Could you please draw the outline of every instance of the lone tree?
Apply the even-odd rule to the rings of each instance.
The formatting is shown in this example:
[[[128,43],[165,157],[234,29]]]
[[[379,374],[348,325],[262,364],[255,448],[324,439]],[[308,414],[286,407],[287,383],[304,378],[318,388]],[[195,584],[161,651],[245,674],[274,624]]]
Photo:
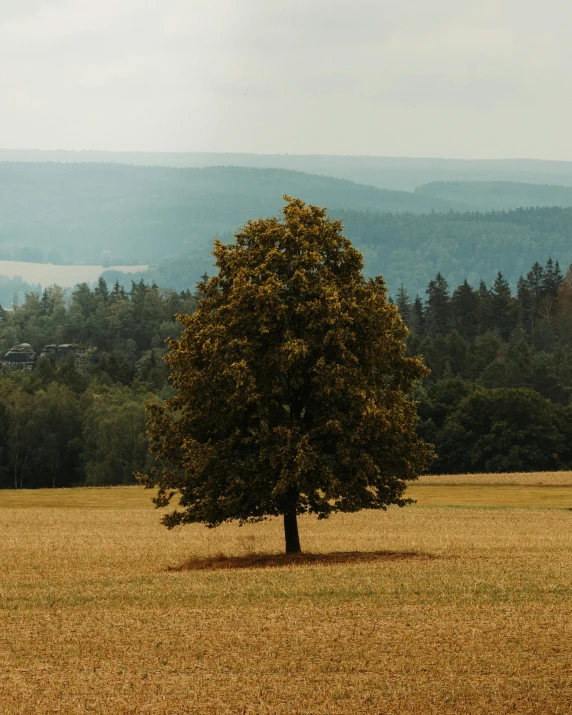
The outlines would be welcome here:
[[[325,210],[286,196],[283,217],[249,221],[230,245],[214,242],[218,274],[198,286],[202,298],[194,314],[177,316],[184,326],[181,340],[172,340],[167,360],[177,395],[162,405],[150,405],[149,437],[158,466],[139,478],[147,487],[159,487],[156,505],[164,508],[178,494],[180,506],[162,519],[168,527],[199,521],[213,527],[230,520],[250,522],[283,515],[287,554],[300,551],[297,514],[312,513],[323,519],[336,511],[353,512],[363,509],[384,509],[391,504],[404,506],[405,481],[415,479],[431,455],[431,448],[415,436],[416,406],[408,396],[415,381],[427,372],[420,359],[404,356],[405,329],[396,307],[387,302],[383,278],[364,279],[362,256],[342,234],[342,222],[327,219]]]

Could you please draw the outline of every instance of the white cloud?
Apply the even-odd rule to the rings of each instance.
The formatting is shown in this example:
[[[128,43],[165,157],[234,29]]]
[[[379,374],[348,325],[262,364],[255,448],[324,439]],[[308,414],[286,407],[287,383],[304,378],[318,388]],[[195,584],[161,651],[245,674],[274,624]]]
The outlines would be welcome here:
[[[572,158],[566,131],[572,119],[572,104],[567,92],[572,53],[568,37],[572,19],[572,6],[565,0],[431,0],[289,0],[57,0],[0,0],[0,91],[4,102],[0,118],[0,142],[7,146],[131,149],[505,156],[518,155]]]
[[[117,22],[137,8],[136,0],[120,0],[119,2],[83,0],[69,0],[65,2],[45,3],[29,14],[3,21],[0,17],[0,46],[3,53],[10,51],[18,53],[39,52],[47,50],[70,38],[76,39],[84,35],[98,35],[107,31]]]

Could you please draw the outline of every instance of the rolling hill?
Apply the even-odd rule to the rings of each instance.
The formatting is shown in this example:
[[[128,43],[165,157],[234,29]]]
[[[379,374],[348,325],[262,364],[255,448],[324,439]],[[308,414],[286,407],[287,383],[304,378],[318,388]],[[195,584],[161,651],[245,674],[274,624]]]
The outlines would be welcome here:
[[[459,182],[434,182],[415,188],[414,195],[437,199],[453,204],[469,206],[478,211],[507,210],[523,207],[542,207],[549,206],[572,207],[572,187],[546,184],[529,184],[521,182],[489,181],[463,181]]]
[[[143,152],[7,150],[0,148],[0,161],[27,162],[77,162],[126,164],[143,166],[186,167],[238,166],[256,168],[279,168],[344,179],[385,189],[411,191],[421,185],[438,181],[501,181],[572,186],[572,161],[546,161],[525,159],[483,160],[362,156],[269,154],[186,152],[175,153]]]
[[[445,211],[463,206],[410,192],[388,191],[343,180],[278,169],[257,169],[234,167],[215,167],[178,169],[162,167],[141,167],[113,164],[0,163],[0,259],[43,260],[37,252],[57,252],[66,263],[144,263],[209,245],[213,236],[231,232],[251,218],[274,215],[281,209],[283,193],[301,197],[309,202],[328,206],[338,213],[348,210],[371,210],[385,212],[410,212]]]
[[[572,260],[572,208],[505,209],[516,202],[567,201],[572,188],[511,183],[433,183],[414,192],[389,191],[344,180],[281,169],[260,169],[239,167],[171,168],[112,164],[0,163],[0,259],[41,260],[79,264],[153,264],[150,272],[120,276],[129,286],[131,279],[155,280],[159,285],[181,289],[193,286],[203,272],[212,272],[211,248],[213,235],[226,241],[250,218],[272,216],[280,211],[284,192],[327,207],[331,216],[344,218],[346,234],[364,254],[366,273],[383,275],[393,293],[402,282],[414,293],[423,294],[428,281],[440,270],[453,287],[467,278],[473,283],[483,278],[490,283],[500,269],[514,285],[535,260],[544,261],[551,256],[566,268]],[[479,213],[474,210],[492,203],[499,202],[504,211]],[[6,291],[17,290],[13,278]],[[108,274],[111,281],[120,275],[115,271]]]
[[[572,208],[533,208],[507,212],[430,214],[387,214],[364,211],[344,211],[344,233],[363,254],[366,275],[382,275],[394,295],[402,282],[412,295],[424,296],[428,282],[440,271],[453,289],[466,279],[476,287],[481,279],[491,284],[500,270],[515,288],[519,276],[527,273],[535,260],[544,264],[549,257],[559,261],[564,272],[572,262]],[[120,278],[128,287],[132,279],[154,280],[160,285],[181,289],[193,286],[205,271],[212,275],[212,259],[206,247],[188,255],[159,261],[146,273],[121,276],[115,272],[106,274],[110,281]]]

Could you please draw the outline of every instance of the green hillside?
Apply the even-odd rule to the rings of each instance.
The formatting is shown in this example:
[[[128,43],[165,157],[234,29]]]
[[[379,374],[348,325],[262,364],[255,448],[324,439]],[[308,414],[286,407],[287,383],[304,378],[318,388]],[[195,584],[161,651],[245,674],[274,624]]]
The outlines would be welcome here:
[[[502,271],[514,287],[520,275],[527,272],[534,261],[551,257],[559,262],[565,270],[572,261],[572,208],[534,208],[503,212],[433,215],[384,215],[360,212],[346,212],[344,221],[347,235],[364,254],[367,271],[372,274],[382,273],[394,293],[402,282],[414,294],[418,292],[423,295],[427,282],[440,271],[451,285],[459,285],[466,277],[475,287],[482,278],[488,283],[493,281],[498,271]]]
[[[280,169],[257,169],[234,167],[214,167],[179,169],[111,164],[0,163],[0,258],[78,263],[151,263],[154,267],[146,279],[153,278],[160,285],[181,288],[192,287],[202,273],[212,271],[210,252],[214,235],[228,242],[235,231],[249,219],[279,213],[284,192],[327,207],[331,216],[344,216],[347,235],[364,254],[367,273],[384,275],[393,293],[402,281],[412,292],[423,292],[429,280],[440,270],[451,284],[459,284],[466,277],[473,283],[482,278],[490,282],[501,269],[513,285],[535,260],[551,256],[565,267],[572,261],[572,208],[522,209],[489,213],[461,212],[471,202],[481,202],[489,184],[439,184],[435,191],[443,191],[443,197],[409,192],[386,191],[353,182]],[[527,195],[547,199],[572,191],[564,187],[503,184],[497,192],[500,201],[520,200]],[[131,276],[125,276],[125,282],[130,286]]]
[[[208,244],[214,235],[233,230],[250,218],[273,215],[281,209],[283,193],[304,197],[308,202],[345,209],[420,213],[433,210],[449,210],[450,203],[408,192],[386,191],[348,181],[277,169],[254,169],[234,167],[213,167],[180,169],[109,164],[0,163],[0,257],[24,260],[43,260],[38,250],[55,263],[47,254],[56,250],[65,261],[77,263],[99,262],[106,259],[113,263],[130,262],[143,263],[169,255],[177,255]]]
[[[419,187],[414,191],[416,195],[469,206],[476,210],[482,211],[515,209],[521,207],[551,206],[572,207],[572,187],[546,184],[528,184],[520,182],[490,181],[461,181],[459,182],[433,182]]]
[[[564,271],[572,262],[572,209],[552,208],[536,208],[506,212],[430,214],[422,215],[330,210],[331,215],[343,214],[345,233],[364,254],[366,274],[382,274],[394,295],[402,282],[413,296],[417,293],[423,296],[429,280],[440,271],[451,285],[459,285],[466,277],[475,287],[482,278],[490,285],[500,269],[513,286],[536,260],[550,257],[559,261]],[[133,279],[154,280],[160,285],[181,289],[192,286],[205,270],[212,273],[212,260],[206,247],[189,255],[157,262],[147,274],[124,275],[122,279],[128,287]],[[119,275],[110,272],[107,279],[115,280]]]

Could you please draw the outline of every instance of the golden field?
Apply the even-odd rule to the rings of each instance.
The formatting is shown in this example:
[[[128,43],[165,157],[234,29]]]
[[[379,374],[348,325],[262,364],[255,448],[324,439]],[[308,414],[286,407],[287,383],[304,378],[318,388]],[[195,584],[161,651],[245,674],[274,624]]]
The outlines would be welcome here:
[[[371,713],[385,715],[407,713],[572,713],[572,473],[424,477],[409,490],[417,505],[380,513],[338,515],[324,522],[308,517],[300,518],[301,546],[311,553],[388,551],[376,561],[236,569],[168,570],[192,559],[282,551],[282,525],[277,519],[240,528],[232,523],[215,530],[193,525],[167,532],[150,502],[150,493],[135,487],[121,488],[0,492],[0,713]]]

